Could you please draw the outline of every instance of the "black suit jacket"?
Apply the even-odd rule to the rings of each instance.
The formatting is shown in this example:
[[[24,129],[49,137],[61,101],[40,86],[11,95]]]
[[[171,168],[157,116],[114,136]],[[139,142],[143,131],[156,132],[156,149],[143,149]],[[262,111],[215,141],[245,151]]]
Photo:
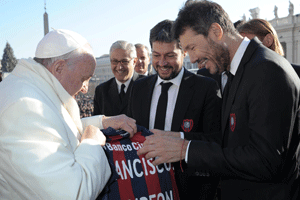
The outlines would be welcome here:
[[[133,77],[128,87],[124,98],[122,102],[120,101],[118,90],[117,83],[114,77],[107,81],[97,86],[95,90],[94,103],[94,111],[93,115],[100,115],[113,116],[121,114],[126,114],[127,116],[128,106],[128,99],[130,95],[131,88],[133,84],[134,81],[140,78],[140,76],[136,73],[134,73]]]
[[[201,75],[212,78],[213,79],[216,81],[217,81],[219,87],[221,88],[221,75],[218,73],[214,74],[210,74],[210,72],[205,68],[201,68],[203,69],[199,69],[197,72],[198,75]]]
[[[221,99],[219,93],[219,88],[214,80],[206,77],[195,75],[184,68],[184,73],[179,90],[172,121],[171,131],[194,132],[200,132],[211,133],[220,130],[219,121],[220,117]],[[149,128],[150,109],[153,91],[158,75],[156,74],[136,81],[133,86],[129,103],[128,115],[136,120],[136,123],[145,127]],[[184,122],[190,123],[190,129],[184,129]]]
[[[233,200],[238,199],[299,199],[299,165],[300,161],[299,154],[299,134],[298,129],[293,127],[298,127],[297,111],[299,110],[299,104],[300,82],[297,75],[287,60],[262,45],[256,37],[250,43],[245,52],[232,83],[226,105],[221,106],[223,110],[222,119],[222,129],[223,141],[222,146],[215,143],[209,143],[202,141],[192,141],[190,145],[188,156],[188,166],[193,167],[207,171],[218,176],[222,176],[222,181],[221,185],[222,193],[222,199],[229,199]]]
[[[171,130],[174,131],[181,131],[188,135],[190,134],[196,137],[195,135],[209,135],[213,132],[217,131],[219,134],[220,126],[220,121],[221,101],[219,88],[216,82],[210,78],[196,75],[184,69],[184,74],[179,89],[172,121]],[[157,74],[142,79],[135,82],[132,88],[129,104],[129,115],[136,120],[136,123],[145,127],[149,128],[150,109],[153,91],[158,76]],[[176,179],[178,186],[181,200],[188,199],[212,199],[215,193],[215,190],[218,183],[218,179],[212,179],[209,177],[202,177],[188,176],[186,172],[182,174],[178,163],[175,163]],[[207,173],[202,173],[196,172],[201,176],[207,176]],[[194,133],[195,132],[203,132],[204,134]],[[221,138],[220,134],[215,136],[220,138]],[[187,126],[183,126],[185,122]]]
[[[296,72],[298,76],[299,78],[300,76],[300,65],[292,64],[291,64],[294,69]]]

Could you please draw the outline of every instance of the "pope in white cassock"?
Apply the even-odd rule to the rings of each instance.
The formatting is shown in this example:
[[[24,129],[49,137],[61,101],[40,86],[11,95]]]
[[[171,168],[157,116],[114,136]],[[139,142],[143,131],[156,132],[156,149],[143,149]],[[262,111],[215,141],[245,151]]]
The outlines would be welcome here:
[[[105,137],[99,129],[110,127],[117,129],[121,128],[133,134],[136,130],[135,120],[122,115],[113,117],[97,116],[87,118],[80,120],[79,109],[74,98],[79,92],[87,93],[88,83],[94,72],[96,63],[92,50],[86,39],[76,33],[66,30],[55,30],[48,33],[38,44],[34,59],[21,59],[11,74],[0,83],[0,200],[35,199],[67,200],[76,199],[95,199],[104,187],[111,173],[105,154],[102,147],[105,143]]]

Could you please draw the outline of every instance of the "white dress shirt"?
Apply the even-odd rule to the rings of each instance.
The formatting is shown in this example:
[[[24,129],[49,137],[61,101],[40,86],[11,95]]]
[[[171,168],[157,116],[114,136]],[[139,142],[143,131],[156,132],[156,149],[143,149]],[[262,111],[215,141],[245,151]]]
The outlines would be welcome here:
[[[120,95],[121,89],[122,84],[126,85],[125,86],[124,91],[126,93],[130,83],[132,79],[132,77],[125,82],[126,83],[122,83],[119,81],[115,78],[118,88],[118,95],[119,93]]]
[[[171,82],[174,84],[169,88],[168,93],[168,100],[166,114],[165,122],[165,126],[164,130],[166,131],[170,131],[172,123],[173,115],[178,94],[179,89],[183,75],[184,71],[184,68],[182,68],[178,75],[173,79],[169,80],[165,80],[161,79],[158,75],[158,78],[155,84],[153,92],[150,110],[149,126],[149,130],[154,128],[156,112],[158,102],[161,92],[161,87],[160,83],[163,82]]]

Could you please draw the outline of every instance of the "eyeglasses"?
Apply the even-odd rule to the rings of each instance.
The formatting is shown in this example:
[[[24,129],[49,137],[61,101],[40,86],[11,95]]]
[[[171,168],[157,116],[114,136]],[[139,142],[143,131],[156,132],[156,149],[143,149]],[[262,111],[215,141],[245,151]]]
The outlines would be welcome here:
[[[118,65],[119,62],[123,65],[128,65],[131,60],[135,58],[131,58],[130,60],[123,60],[119,61],[117,60],[115,59],[111,60],[111,64],[114,65]]]

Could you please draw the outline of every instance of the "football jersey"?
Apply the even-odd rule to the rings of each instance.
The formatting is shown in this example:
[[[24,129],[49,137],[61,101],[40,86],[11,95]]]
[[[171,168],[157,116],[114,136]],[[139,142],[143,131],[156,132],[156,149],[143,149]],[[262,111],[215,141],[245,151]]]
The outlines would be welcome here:
[[[138,156],[137,151],[142,147],[145,140],[145,136],[148,136],[152,134],[149,130],[141,126],[137,126],[138,132],[131,138],[129,138],[130,134],[122,130],[117,130],[110,128],[101,131],[107,136],[107,144],[103,147],[106,153],[112,171],[112,175],[106,186],[97,199],[107,200],[105,199],[118,200],[146,200],[150,199],[155,200],[178,200],[179,196],[174,176],[173,167],[171,163],[165,163],[155,167],[152,163],[152,159],[146,160],[144,155]]]

